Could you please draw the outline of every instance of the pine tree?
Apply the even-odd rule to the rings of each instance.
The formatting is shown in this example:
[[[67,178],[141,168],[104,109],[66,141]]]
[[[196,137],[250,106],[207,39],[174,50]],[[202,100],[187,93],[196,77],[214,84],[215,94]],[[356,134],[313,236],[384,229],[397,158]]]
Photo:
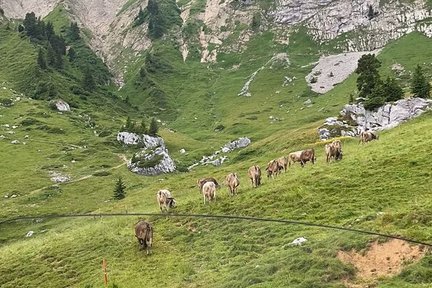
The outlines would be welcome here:
[[[42,49],[41,47],[38,52],[37,62],[39,67],[44,70],[47,69],[47,63],[46,59],[45,54]]]
[[[47,49],[47,64],[52,67],[55,67],[56,61],[56,54],[52,46],[48,42]]]
[[[157,136],[158,130],[159,129],[158,124],[155,118],[152,118],[148,132],[149,135],[153,136]]]
[[[402,99],[404,94],[402,89],[395,79],[390,77],[387,77],[387,78],[383,85],[383,90],[384,96],[386,101],[396,101]]]
[[[147,132],[147,128],[144,118],[141,122],[139,131],[141,135],[142,134],[147,134],[148,130]]]
[[[150,38],[155,39],[161,38],[163,35],[165,31],[165,20],[159,9],[159,8],[158,4],[156,0],[149,0],[147,7],[148,14],[149,16],[149,20],[148,31]]]
[[[414,72],[411,83],[411,91],[415,97],[425,98],[429,98],[430,96],[431,85],[424,75],[423,72],[422,67],[418,64]]]
[[[357,87],[359,91],[359,97],[366,98],[370,96],[376,85],[380,80],[378,69],[381,65],[381,62],[372,54],[366,54],[361,57],[358,62],[358,66],[355,71],[359,75],[357,81]]]
[[[83,88],[88,91],[93,91],[96,87],[95,81],[93,77],[93,75],[90,69],[88,67],[86,70],[85,68],[83,79]]]
[[[69,28],[69,36],[72,41],[75,41],[80,39],[80,29],[77,23],[76,22],[72,22]]]
[[[368,8],[368,19],[370,20],[374,18],[375,14],[374,10],[372,5],[369,5]]]
[[[29,37],[31,37],[36,38],[38,35],[38,24],[37,19],[34,12],[30,12],[32,13],[27,13],[23,22],[23,25],[26,32]]]
[[[114,199],[119,200],[124,199],[126,195],[126,190],[125,192],[126,187],[120,176],[116,182],[114,190]]]
[[[74,62],[77,56],[75,50],[72,48],[74,47],[70,47],[68,51],[67,57],[68,55],[69,62]]]
[[[254,13],[253,16],[251,24],[251,29],[254,31],[258,31],[261,25],[261,14],[259,13]]]
[[[48,22],[45,27],[45,34],[48,40],[50,40],[53,35],[55,35],[54,28],[52,22]]]

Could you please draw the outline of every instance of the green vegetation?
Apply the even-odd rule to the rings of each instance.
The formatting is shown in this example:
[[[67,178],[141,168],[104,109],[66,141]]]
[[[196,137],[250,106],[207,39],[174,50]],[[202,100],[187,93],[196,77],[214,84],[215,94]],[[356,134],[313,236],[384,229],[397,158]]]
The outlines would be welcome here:
[[[64,58],[64,69],[41,69],[38,59],[41,45],[13,31],[0,28],[0,98],[5,105],[0,106],[0,135],[6,136],[0,142],[2,184],[0,188],[1,218],[31,215],[75,213],[106,213],[159,212],[154,196],[160,188],[170,189],[178,202],[177,213],[220,214],[281,218],[376,231],[430,242],[432,238],[430,157],[425,157],[432,138],[432,113],[380,134],[380,140],[359,147],[357,139],[342,138],[344,157],[343,161],[327,164],[324,160],[324,142],[317,143],[316,129],[326,117],[335,116],[350,96],[356,92],[356,75],[352,76],[325,95],[313,94],[303,79],[310,71],[309,64],[317,60],[321,53],[334,51],[316,44],[303,27],[291,32],[290,45],[277,44],[271,32],[256,33],[242,53],[220,52],[217,63],[202,65],[197,57],[184,62],[178,50],[178,43],[162,37],[154,42],[151,52],[137,59],[126,76],[126,85],[117,93],[115,87],[109,87],[110,73],[85,44],[86,36],[82,33],[71,32],[72,26],[61,17],[65,11],[58,8],[49,18],[57,34],[73,47]],[[301,226],[188,218],[149,218],[155,228],[153,255],[146,257],[139,248],[132,229],[139,217],[130,216],[122,218],[93,218],[49,219],[0,224],[0,287],[102,287],[101,261],[107,258],[110,287],[175,287],[344,287],[346,281],[364,284],[356,278],[356,269],[337,260],[337,252],[364,248],[377,237]],[[123,125],[129,130],[143,131],[163,137],[171,154],[182,169],[216,150],[228,141],[241,136],[252,137],[252,146],[228,154],[228,161],[221,167],[201,167],[189,172],[146,177],[130,173],[124,164],[126,158],[144,168],[153,166],[160,157],[145,161],[136,156],[140,147],[124,147],[115,140],[118,129]],[[416,32],[388,45],[377,58],[381,63],[372,76],[382,75],[387,79],[380,87],[395,99],[401,96],[397,83],[408,84],[408,79],[393,80],[392,64],[396,61],[409,70],[429,59],[431,40]],[[246,172],[249,165],[258,164],[263,168],[269,160],[306,147],[316,148],[318,159],[317,165],[294,166],[275,180],[263,179],[262,187],[251,189]],[[431,284],[429,267],[432,257],[429,251],[420,263],[407,263],[400,276],[376,279],[377,287],[427,287]],[[210,175],[222,180],[231,171],[239,172],[241,184],[238,197],[229,197],[225,186],[220,191],[216,202],[204,206],[196,185],[196,179]],[[237,96],[250,75],[265,65],[277,52],[289,54],[290,66],[269,64],[257,74],[250,87],[251,97]],[[51,109],[48,101],[32,99],[28,97],[44,99],[62,97],[72,105],[72,112],[60,113]],[[120,201],[113,201],[113,183],[127,182],[127,196]],[[54,173],[70,176],[69,183],[53,183],[50,179]],[[85,73],[93,76],[95,85],[90,91],[85,89]],[[294,246],[289,243],[300,236],[309,239],[303,246]],[[286,76],[298,79],[282,87]],[[302,102],[310,98],[314,106],[306,107]],[[193,7],[202,9],[203,1],[195,1]],[[431,73],[426,66],[423,74],[427,80]],[[237,42],[238,33],[226,41]],[[43,80],[32,84],[36,74]],[[35,231],[32,237],[24,237],[28,231]],[[260,5],[270,5],[270,1],[260,1]],[[164,122],[157,128],[156,118]],[[188,152],[183,154],[178,151],[183,148]],[[21,144],[10,144],[17,139]]]
[[[427,80],[423,73],[422,67],[418,64],[417,66],[412,77],[411,87],[411,91],[415,97],[428,98],[430,97],[431,84],[430,86],[429,80]]]
[[[126,195],[126,190],[125,192],[126,186],[123,181],[121,177],[120,176],[117,180],[115,185],[113,198],[117,200],[119,200],[124,199]]]

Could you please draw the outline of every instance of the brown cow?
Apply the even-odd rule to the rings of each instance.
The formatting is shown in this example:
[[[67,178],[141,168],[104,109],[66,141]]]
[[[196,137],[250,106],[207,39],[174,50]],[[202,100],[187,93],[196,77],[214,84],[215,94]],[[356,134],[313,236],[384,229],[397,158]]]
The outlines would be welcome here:
[[[209,202],[213,200],[216,200],[216,186],[214,182],[210,181],[205,183],[204,184],[202,187],[202,192],[204,200],[204,205],[206,202],[206,198],[208,202]]]
[[[240,184],[240,182],[238,178],[237,173],[231,173],[227,175],[226,180],[226,185],[228,186],[231,196],[237,194],[237,188]]]
[[[157,191],[157,201],[159,205],[161,213],[163,210],[163,209],[167,212],[168,212],[170,208],[175,208],[176,206],[176,201],[172,196],[169,190],[164,189]]]
[[[314,149],[310,148],[312,149],[308,149],[300,151],[293,152],[288,155],[289,161],[289,166],[291,166],[291,163],[299,162],[303,168],[306,162],[311,161],[313,165],[314,164],[316,160],[315,153]]]
[[[283,167],[285,173],[287,171],[288,161],[288,157],[284,156],[277,159],[277,161],[279,166],[282,167]]]
[[[153,239],[153,228],[151,224],[143,220],[140,220],[135,226],[135,236],[136,236],[141,247],[141,249],[146,249],[146,253],[148,256],[151,252],[152,243]]]
[[[359,143],[360,143],[364,144],[373,140],[378,140],[379,138],[379,136],[374,133],[370,131],[364,131],[360,133],[360,139]]]
[[[257,165],[253,165],[255,166],[250,167],[248,171],[248,175],[251,181],[252,185],[254,188],[258,187],[261,183],[260,184],[261,178],[261,170],[259,166]]]
[[[208,178],[202,178],[198,180],[197,181],[197,186],[199,187],[200,191],[201,193],[202,191],[203,185],[207,182],[213,182],[215,184],[216,188],[219,188],[220,186],[215,178],[211,177],[206,177]]]
[[[267,173],[267,177],[269,178],[271,176],[274,180],[275,175],[277,176],[283,168],[283,166],[280,166],[277,160],[271,160],[268,164],[266,169]]]
[[[342,151],[342,145],[340,140],[336,140],[331,143],[325,145],[326,160],[327,164],[333,157],[336,160],[341,160],[343,156]]]

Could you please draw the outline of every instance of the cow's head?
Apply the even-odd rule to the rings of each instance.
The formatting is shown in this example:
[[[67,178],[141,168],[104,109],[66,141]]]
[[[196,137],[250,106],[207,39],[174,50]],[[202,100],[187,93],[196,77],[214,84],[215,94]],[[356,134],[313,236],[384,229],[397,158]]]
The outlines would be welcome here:
[[[169,207],[171,208],[175,208],[176,206],[176,200],[174,198],[170,198],[169,201]]]

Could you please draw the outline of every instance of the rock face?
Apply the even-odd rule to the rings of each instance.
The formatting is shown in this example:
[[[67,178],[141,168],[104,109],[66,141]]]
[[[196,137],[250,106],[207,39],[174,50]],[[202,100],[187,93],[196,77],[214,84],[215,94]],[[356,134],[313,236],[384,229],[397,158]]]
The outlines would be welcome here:
[[[140,152],[136,153],[128,163],[129,170],[137,174],[150,176],[173,172],[176,170],[176,165],[170,156],[166,147],[164,141],[161,137],[155,137],[143,134],[143,135],[127,132],[120,132],[117,136],[117,140],[127,145],[138,145],[143,148]]]
[[[406,121],[419,116],[428,110],[432,109],[432,100],[420,98],[410,98],[408,99],[402,99],[397,101],[392,104],[387,104],[377,109],[377,111],[369,111],[364,108],[362,104],[352,104],[346,105],[340,113],[340,118],[332,117],[327,119],[324,125],[319,128],[320,140],[326,140],[333,137],[342,136],[355,136],[366,129],[373,131],[379,131],[393,128]]]

